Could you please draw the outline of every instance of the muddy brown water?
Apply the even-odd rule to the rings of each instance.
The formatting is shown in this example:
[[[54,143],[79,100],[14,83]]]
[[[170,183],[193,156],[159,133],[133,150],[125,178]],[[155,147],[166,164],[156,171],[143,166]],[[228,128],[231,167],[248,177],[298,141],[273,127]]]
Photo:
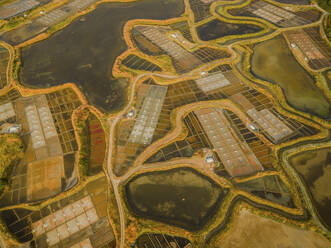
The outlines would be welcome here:
[[[290,158],[289,162],[295,169],[304,181],[308,188],[310,192],[313,199],[313,202],[319,215],[323,222],[331,229],[331,216],[330,212],[331,206],[331,193],[330,189],[331,169],[331,148],[327,148],[325,149],[320,149],[311,151],[307,151],[297,154]]]
[[[22,60],[23,68],[20,77],[23,84],[31,87],[46,88],[52,86],[60,85],[67,82],[73,82],[84,92],[90,102],[103,110],[108,112],[117,110],[124,106],[128,98],[126,92],[128,84],[127,80],[117,80],[112,75],[112,68],[116,58],[125,51],[127,47],[123,37],[123,26],[128,20],[135,19],[151,19],[160,20],[167,19],[179,16],[184,12],[184,4],[182,0],[143,0],[132,3],[107,3],[99,5],[95,10],[74,21],[68,26],[47,39],[32,45],[23,49],[22,54]]]
[[[128,207],[137,215],[143,217],[182,227],[191,230],[198,230],[202,228],[206,222],[211,219],[218,208],[225,194],[224,190],[208,178],[189,168],[179,168],[160,172],[150,172],[139,175],[130,180],[125,187]]]
[[[289,105],[301,111],[309,113],[320,117],[324,119],[329,119],[331,116],[330,104],[322,92],[315,84],[314,79],[296,60],[292,54],[283,36],[279,35],[272,39],[264,41],[255,45],[251,59],[251,71],[256,77],[279,85],[282,89]]]

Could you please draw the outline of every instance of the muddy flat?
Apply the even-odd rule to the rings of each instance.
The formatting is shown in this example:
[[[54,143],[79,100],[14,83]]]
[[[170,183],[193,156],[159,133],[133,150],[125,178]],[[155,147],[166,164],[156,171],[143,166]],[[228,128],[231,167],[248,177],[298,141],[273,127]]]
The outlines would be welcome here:
[[[330,244],[328,240],[316,233],[310,231],[302,230],[265,218],[252,214],[247,210],[243,209],[237,217],[233,226],[228,233],[218,244],[217,248],[240,248],[244,247],[251,248],[255,247],[264,248],[276,247],[296,248],[300,247],[311,248],[327,248]]]

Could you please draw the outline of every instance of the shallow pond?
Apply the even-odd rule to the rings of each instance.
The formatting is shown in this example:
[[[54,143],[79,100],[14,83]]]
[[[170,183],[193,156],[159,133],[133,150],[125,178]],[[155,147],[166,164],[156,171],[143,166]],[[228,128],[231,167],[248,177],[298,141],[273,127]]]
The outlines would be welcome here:
[[[136,214],[143,217],[148,218],[183,227],[189,230],[196,230],[201,229],[206,222],[211,218],[219,206],[224,194],[224,190],[208,178],[189,168],[180,168],[166,171],[145,173],[135,177],[127,183],[126,188],[127,203],[130,209]]]
[[[330,105],[327,99],[319,88],[315,84],[313,77],[307,72],[304,69],[296,60],[289,49],[285,40],[281,35],[274,38],[257,44],[253,50],[254,52],[251,58],[251,70],[254,76],[270,82],[278,84],[282,88],[288,103],[293,107],[301,111],[310,113],[325,119],[330,118]]]

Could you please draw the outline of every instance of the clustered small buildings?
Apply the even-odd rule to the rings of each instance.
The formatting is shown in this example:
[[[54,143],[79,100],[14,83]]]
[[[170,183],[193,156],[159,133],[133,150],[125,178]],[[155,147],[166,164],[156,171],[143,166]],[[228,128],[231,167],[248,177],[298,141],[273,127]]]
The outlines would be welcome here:
[[[294,49],[298,48],[303,54],[306,60],[308,60],[309,65],[314,69],[321,69],[326,68],[331,66],[331,50],[328,45],[324,43],[320,36],[318,29],[314,28],[308,28],[304,29],[300,29],[290,30],[283,33],[287,38],[291,44],[291,48]]]
[[[308,24],[311,22],[299,16],[294,13],[281,8],[266,2],[259,0],[255,1],[251,4],[243,8],[243,10],[248,12],[256,16],[271,22],[272,23],[278,26],[283,27],[289,27],[303,25]]]

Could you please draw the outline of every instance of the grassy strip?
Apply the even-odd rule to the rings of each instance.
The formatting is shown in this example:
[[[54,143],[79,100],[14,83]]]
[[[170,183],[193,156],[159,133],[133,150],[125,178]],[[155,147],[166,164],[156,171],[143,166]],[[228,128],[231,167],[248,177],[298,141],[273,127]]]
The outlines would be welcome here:
[[[328,12],[331,12],[331,0],[317,0],[317,4],[322,8]]]
[[[323,27],[326,35],[329,41],[331,41],[331,14],[330,14],[326,16],[324,21],[323,23]]]
[[[9,134],[11,135],[4,135],[0,136],[0,196],[4,191],[5,189],[8,185],[9,177],[14,166],[23,156],[23,142],[18,136]]]
[[[86,108],[79,113],[77,117],[77,121],[76,125],[81,145],[79,153],[79,160],[78,164],[79,166],[80,174],[83,180],[89,175],[90,154],[91,153],[90,146],[90,138],[88,124],[88,120],[89,112]]]

